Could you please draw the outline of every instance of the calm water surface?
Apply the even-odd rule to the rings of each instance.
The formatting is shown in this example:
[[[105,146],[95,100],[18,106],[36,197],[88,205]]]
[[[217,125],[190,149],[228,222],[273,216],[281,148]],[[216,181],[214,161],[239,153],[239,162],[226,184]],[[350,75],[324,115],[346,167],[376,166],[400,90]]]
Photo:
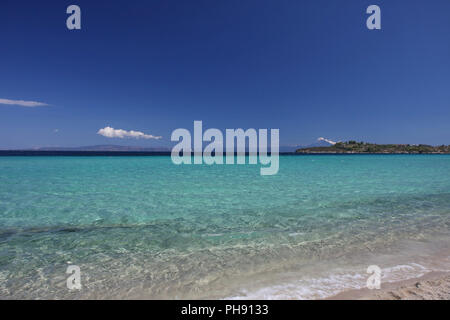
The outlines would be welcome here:
[[[351,288],[365,286],[367,267],[373,263],[383,268],[383,281],[393,281],[420,275],[433,270],[450,270],[450,155],[322,155],[318,156],[281,156],[279,173],[274,176],[259,176],[259,165],[173,165],[169,156],[131,157],[24,157],[0,157],[0,298],[320,298]],[[66,288],[66,268],[70,263],[81,267],[82,290],[72,292]]]

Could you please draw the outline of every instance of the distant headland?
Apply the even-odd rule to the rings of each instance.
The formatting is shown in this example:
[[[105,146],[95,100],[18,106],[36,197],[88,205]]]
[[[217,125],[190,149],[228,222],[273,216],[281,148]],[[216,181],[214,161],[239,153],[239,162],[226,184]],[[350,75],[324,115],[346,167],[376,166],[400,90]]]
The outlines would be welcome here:
[[[351,141],[345,142],[338,142],[333,145],[327,146],[310,147],[297,149],[295,153],[304,154],[320,154],[325,153],[348,154],[363,154],[367,153],[384,154],[450,154],[450,145],[433,146],[421,144],[417,145],[403,144],[379,144]]]

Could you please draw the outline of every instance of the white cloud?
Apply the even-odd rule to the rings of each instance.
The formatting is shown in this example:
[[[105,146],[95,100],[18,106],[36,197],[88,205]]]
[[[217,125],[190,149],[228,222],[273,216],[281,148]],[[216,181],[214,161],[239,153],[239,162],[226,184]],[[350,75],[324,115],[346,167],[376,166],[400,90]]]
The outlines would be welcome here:
[[[333,145],[334,145],[337,143],[333,141],[322,137],[321,137],[316,140],[320,141],[324,141]]]
[[[107,126],[107,127],[101,129],[96,133],[98,134],[108,138],[121,138],[121,139],[125,138],[146,139],[155,139],[157,140],[163,138],[160,136],[155,136],[147,134],[144,134],[143,132],[131,130],[132,131],[128,131],[120,129],[115,129],[111,127]]]
[[[34,108],[32,107],[48,106],[48,104],[34,101],[15,100],[5,99],[1,99],[0,97],[0,104],[9,105],[15,105],[25,107],[29,107]]]

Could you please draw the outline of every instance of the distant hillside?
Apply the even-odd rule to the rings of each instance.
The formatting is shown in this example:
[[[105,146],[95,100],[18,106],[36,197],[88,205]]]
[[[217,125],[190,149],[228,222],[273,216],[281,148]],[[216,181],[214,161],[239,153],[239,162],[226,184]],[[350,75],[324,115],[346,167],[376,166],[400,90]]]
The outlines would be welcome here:
[[[352,141],[346,142],[339,142],[334,145],[325,147],[310,147],[297,149],[296,153],[312,154],[325,153],[346,153],[350,154],[369,153],[392,154],[420,154],[424,153],[441,154],[445,154],[450,153],[450,146],[441,145],[443,146],[418,145],[400,144],[376,144]]]
[[[99,151],[103,152],[107,151],[130,152],[163,152],[170,151],[170,148],[160,147],[139,147],[131,146],[109,145],[96,145],[92,146],[72,147],[45,147],[32,149],[39,151]]]

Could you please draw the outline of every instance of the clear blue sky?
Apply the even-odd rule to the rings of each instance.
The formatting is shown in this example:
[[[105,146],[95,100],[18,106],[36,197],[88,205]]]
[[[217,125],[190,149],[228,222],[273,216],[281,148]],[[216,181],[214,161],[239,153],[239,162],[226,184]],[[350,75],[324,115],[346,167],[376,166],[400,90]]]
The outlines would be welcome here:
[[[50,104],[33,108],[0,104],[0,148],[19,148],[39,146],[76,146],[100,144],[155,146],[169,145],[172,130],[182,127],[192,129],[193,120],[203,120],[205,127],[228,128],[280,128],[280,145],[308,144],[322,136],[333,140],[352,139],[383,143],[411,143],[450,144],[450,0],[343,1],[327,0],[214,0],[90,1],[80,0],[40,1],[1,0],[0,8],[0,99],[34,101]],[[164,137],[160,140],[110,139],[97,134],[98,130],[107,126]],[[82,31],[69,31],[66,27],[66,7],[71,4],[80,5],[82,12]],[[366,7],[371,4],[380,5],[382,12],[382,30],[369,31],[366,27]]]

